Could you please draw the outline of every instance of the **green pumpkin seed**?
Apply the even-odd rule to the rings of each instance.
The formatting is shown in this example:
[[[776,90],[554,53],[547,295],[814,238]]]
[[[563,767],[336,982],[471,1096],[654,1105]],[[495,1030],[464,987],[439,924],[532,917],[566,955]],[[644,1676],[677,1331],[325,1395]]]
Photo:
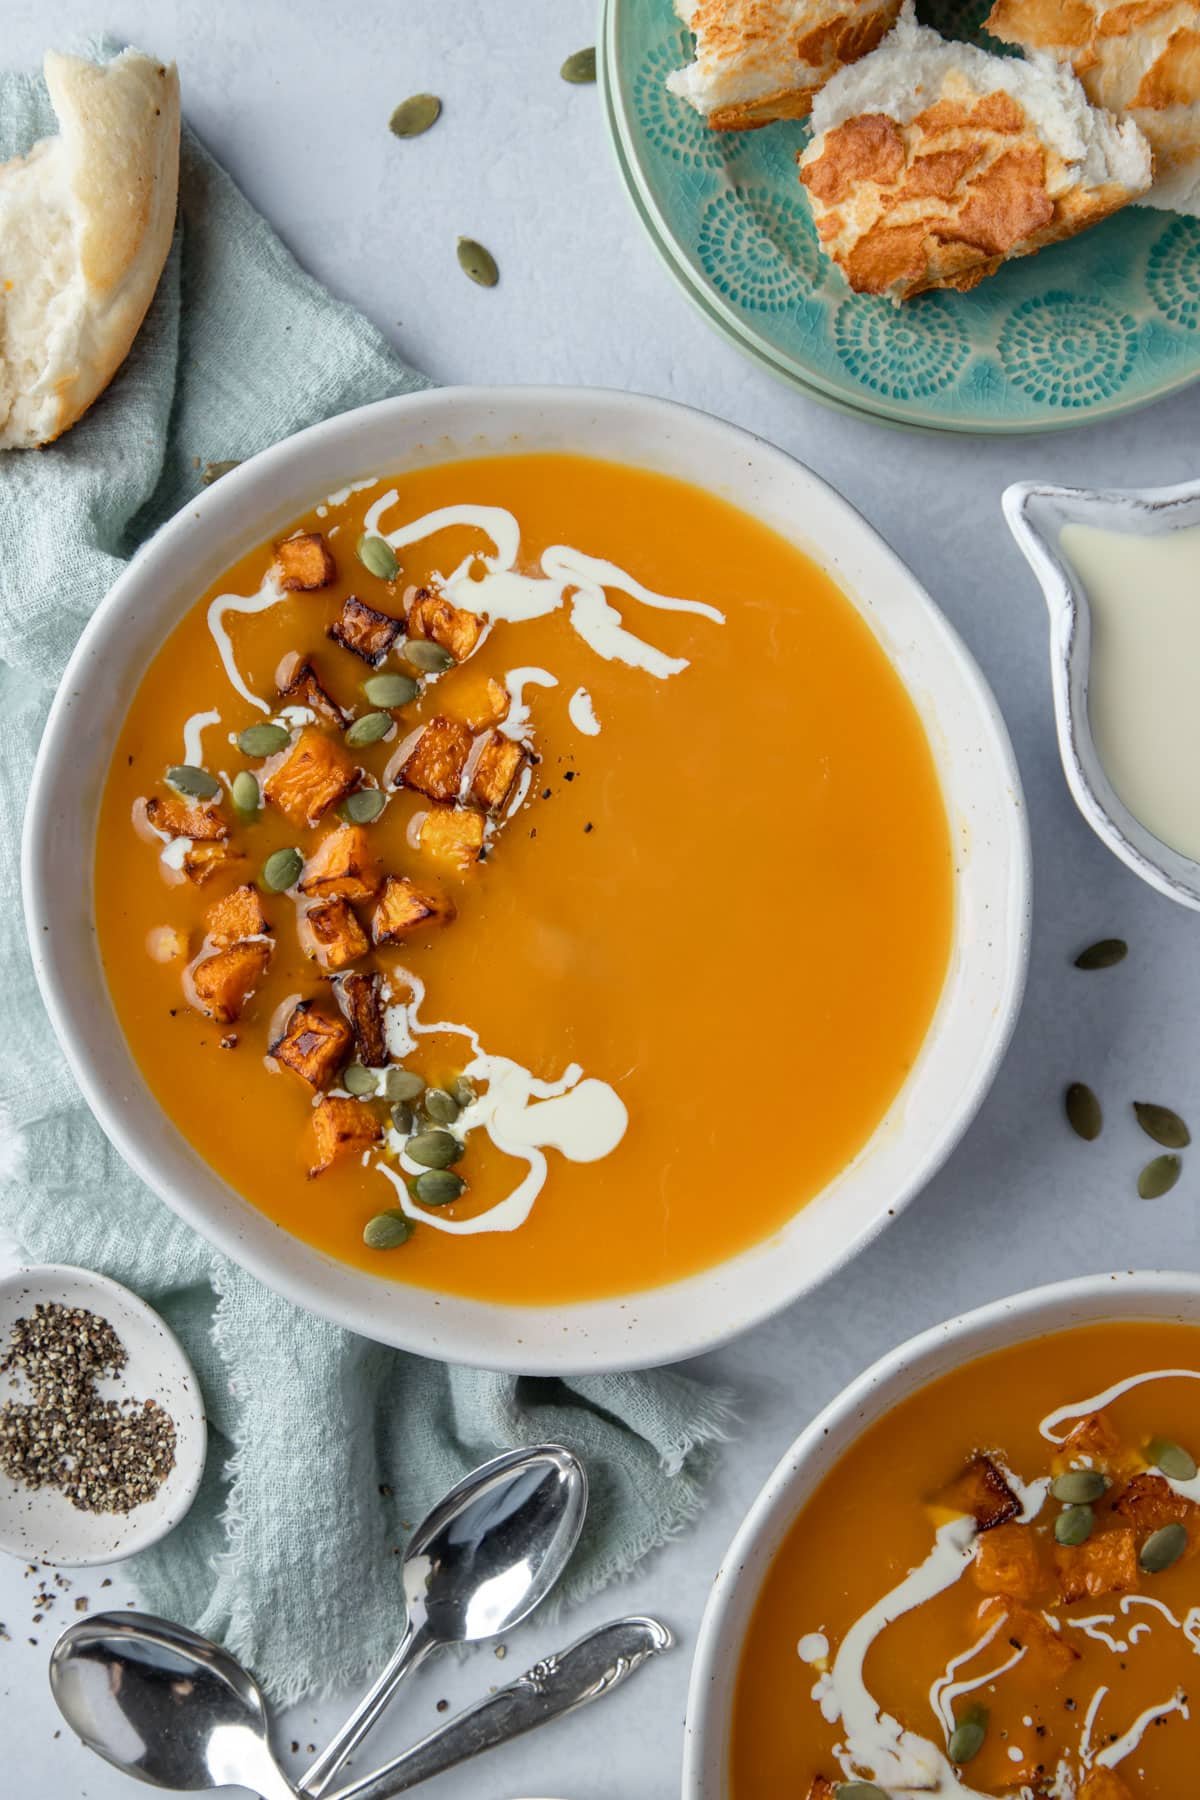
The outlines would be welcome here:
[[[394,110],[389,121],[389,128],[394,135],[401,138],[412,138],[423,134],[437,122],[443,107],[439,97],[429,93],[418,93],[401,102]]]
[[[1108,1484],[1106,1477],[1098,1470],[1078,1469],[1061,1474],[1052,1482],[1050,1492],[1055,1499],[1067,1506],[1088,1504],[1098,1499],[1106,1492]]]
[[[338,809],[341,818],[353,823],[364,824],[374,821],[384,809],[386,802],[386,795],[379,788],[363,788],[351,793],[341,803]]]
[[[1091,1506],[1086,1504],[1073,1504],[1065,1507],[1054,1521],[1054,1537],[1060,1545],[1077,1546],[1085,1542],[1091,1534],[1094,1524],[1094,1516]]]
[[[1188,1547],[1188,1535],[1184,1526],[1177,1522],[1172,1522],[1151,1534],[1143,1545],[1139,1554],[1139,1564],[1144,1573],[1162,1573],[1180,1559]]]
[[[388,1101],[394,1103],[413,1100],[422,1093],[426,1085],[423,1077],[413,1071],[400,1067],[393,1067],[388,1070],[385,1082],[385,1091]]]
[[[466,1189],[466,1182],[450,1169],[429,1169],[416,1179],[413,1190],[416,1198],[426,1205],[440,1206],[458,1199]]]
[[[254,774],[247,770],[242,770],[234,777],[231,787],[231,796],[235,810],[245,819],[252,817],[261,809],[262,800],[258,782]]]
[[[368,1222],[363,1231],[363,1241],[370,1248],[381,1250],[393,1249],[405,1243],[412,1234],[415,1225],[398,1209],[393,1209],[375,1216]]]
[[[376,1094],[377,1084],[374,1072],[360,1063],[354,1063],[346,1067],[342,1073],[341,1084],[347,1092],[357,1097],[363,1097]]]
[[[1176,1150],[1186,1148],[1191,1142],[1190,1130],[1184,1121],[1174,1110],[1154,1103],[1134,1101],[1133,1106],[1138,1123],[1144,1132],[1156,1142],[1168,1149]]]
[[[1183,1447],[1174,1441],[1155,1437],[1146,1447],[1145,1453],[1148,1461],[1165,1476],[1171,1479],[1186,1482],[1195,1479],[1199,1471],[1195,1458]]]
[[[1112,967],[1124,960],[1128,952],[1128,944],[1121,938],[1107,938],[1098,941],[1081,951],[1074,960],[1074,967],[1083,970],[1097,970]]]
[[[451,1133],[440,1129],[433,1129],[419,1133],[410,1139],[406,1147],[407,1153],[411,1160],[427,1168],[441,1170],[459,1160],[463,1153],[463,1146]]]
[[[392,728],[394,723],[389,712],[377,710],[365,714],[356,719],[346,730],[344,736],[347,744],[354,747],[366,746],[380,741]]]
[[[882,1789],[872,1782],[855,1781],[848,1783],[838,1783],[836,1790],[837,1800],[889,1800],[888,1794]]]
[[[495,259],[485,247],[473,239],[460,237],[457,246],[457,255],[460,266],[472,281],[479,285],[490,288],[498,284],[499,272]]]
[[[568,83],[579,85],[593,83],[596,79],[596,47],[588,47],[577,52],[567,58],[562,65],[560,71],[561,78]]]
[[[236,746],[245,756],[259,758],[268,757],[283,749],[290,743],[292,733],[284,726],[272,723],[258,723],[248,727],[239,734]]]
[[[297,848],[281,848],[267,858],[262,871],[263,884],[270,892],[283,892],[295,886],[303,870],[304,860]]]
[[[1144,1199],[1156,1199],[1168,1193],[1178,1181],[1182,1166],[1180,1156],[1173,1154],[1163,1154],[1151,1160],[1140,1172],[1137,1183],[1138,1196]]]
[[[406,641],[402,648],[403,657],[413,666],[425,673],[440,674],[455,666],[455,658],[441,646],[429,640],[420,639]]]
[[[971,1761],[983,1747],[987,1731],[987,1714],[981,1708],[972,1708],[970,1715],[965,1714],[958,1722],[949,1739],[947,1751],[950,1760],[957,1765],[962,1765]]]
[[[363,684],[363,692],[372,705],[379,708],[400,709],[414,702],[420,696],[420,686],[412,677],[397,673],[381,673],[368,678]]]
[[[376,535],[364,534],[358,539],[357,552],[359,560],[370,573],[384,581],[391,582],[399,575],[401,566],[391,545],[384,539]]]
[[[411,1105],[406,1102],[398,1102],[391,1107],[390,1113],[392,1125],[396,1132],[403,1137],[407,1137],[412,1134],[416,1120],[416,1116]]]
[[[460,1108],[464,1109],[471,1105],[477,1097],[475,1088],[471,1082],[461,1075],[452,1082],[449,1091],[458,1104]]]
[[[450,1093],[440,1088],[431,1088],[426,1091],[422,1104],[424,1112],[429,1120],[436,1125],[445,1126],[453,1124],[457,1119],[462,1109]]]
[[[241,459],[213,461],[206,463],[201,478],[202,485],[206,487],[212,484],[223,476],[239,466]]]
[[[1101,1133],[1103,1121],[1101,1106],[1094,1092],[1083,1083],[1075,1082],[1066,1089],[1064,1100],[1066,1116],[1071,1127],[1078,1137],[1086,1141],[1094,1141]]]
[[[202,800],[211,800],[219,796],[221,791],[220,783],[204,769],[189,765],[178,765],[167,768],[166,780],[178,792],[186,797]]]

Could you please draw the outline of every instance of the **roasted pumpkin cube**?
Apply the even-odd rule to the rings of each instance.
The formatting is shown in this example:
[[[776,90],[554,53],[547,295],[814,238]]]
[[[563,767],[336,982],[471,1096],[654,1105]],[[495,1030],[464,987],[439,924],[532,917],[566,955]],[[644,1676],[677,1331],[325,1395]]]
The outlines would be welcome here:
[[[464,661],[475,649],[483,630],[483,620],[471,611],[454,606],[449,600],[427,588],[420,588],[414,595],[407,614],[407,634],[412,639],[432,639],[459,662]]]
[[[378,890],[382,876],[380,865],[371,847],[369,835],[363,826],[348,823],[340,826],[322,839],[306,865],[298,886],[306,896],[324,898],[337,896],[354,902],[370,899]]]
[[[418,836],[419,848],[433,858],[461,871],[471,867],[478,861],[485,840],[485,821],[481,813],[470,810],[433,806],[421,819]]]
[[[960,1474],[937,1498],[935,1505],[955,1514],[967,1514],[974,1518],[981,1532],[990,1530],[1014,1518],[1020,1509],[1018,1500],[994,1462],[987,1455],[979,1454],[970,1460]]]
[[[222,946],[232,944],[238,940],[254,938],[267,933],[269,929],[258,890],[253,884],[247,883],[234,889],[212,905],[205,914],[206,933],[215,945]]]
[[[310,591],[322,588],[334,581],[337,573],[335,560],[322,533],[315,532],[298,534],[277,544],[275,551],[275,569],[280,587],[286,591]]]
[[[263,785],[264,795],[294,827],[312,826],[349,790],[355,778],[356,768],[341,746],[314,728],[306,728],[267,777]]]
[[[474,734],[500,723],[507,715],[512,700],[507,688],[493,676],[464,671],[461,675],[455,675],[445,694],[446,708],[453,716],[462,720]]]
[[[319,1009],[310,1001],[300,1001],[292,1011],[283,1034],[270,1048],[275,1059],[294,1071],[315,1090],[325,1087],[344,1063],[353,1037],[349,1024],[339,1016],[332,1016]]]
[[[472,742],[471,733],[463,723],[438,714],[428,723],[402,766],[401,773],[405,784],[424,793],[434,801],[449,802],[457,799]]]
[[[838,1785],[820,1774],[814,1776],[807,1792],[806,1800],[835,1800],[838,1792]]]
[[[382,1139],[382,1124],[370,1106],[359,1100],[337,1096],[324,1096],[313,1109],[312,1126],[315,1149],[314,1161],[309,1170],[310,1177],[315,1177],[338,1162],[364,1153]]]
[[[195,842],[225,840],[229,835],[229,825],[213,807],[200,804],[190,805],[182,799],[173,795],[151,797],[145,804],[146,819],[155,831],[162,833],[168,838],[189,838]]]
[[[1197,1507],[1184,1496],[1177,1494],[1162,1476],[1143,1472],[1130,1481],[1114,1504],[1114,1512],[1129,1522],[1140,1535],[1148,1535],[1171,1523],[1188,1525],[1192,1551],[1196,1548],[1196,1535],[1192,1525],[1197,1513]]]
[[[1112,1594],[1122,1594],[1136,1590],[1139,1584],[1137,1552],[1137,1535],[1132,1527],[1122,1526],[1096,1534],[1077,1546],[1055,1544],[1054,1560],[1058,1578],[1060,1600],[1065,1603]]]
[[[388,876],[373,916],[372,931],[376,944],[399,942],[422,927],[449,922],[454,916],[455,909],[448,899],[421,886],[407,877]]]
[[[328,636],[372,666],[377,666],[384,661],[402,631],[402,622],[367,605],[353,594],[345,599],[339,616],[328,629]]]
[[[289,705],[309,708],[321,722],[340,730],[346,722],[346,715],[323,686],[311,661],[294,653],[281,664],[276,676],[277,694]]]
[[[202,841],[192,843],[184,850],[181,865],[183,874],[196,885],[203,885],[214,875],[231,864],[241,861],[241,855],[225,841]]]
[[[272,944],[261,940],[250,942],[236,942],[201,960],[192,971],[191,979],[193,991],[203,1010],[218,1022],[229,1023],[238,1019],[244,1007],[267,968],[272,954]]]
[[[1133,1792],[1120,1776],[1106,1766],[1095,1767],[1085,1776],[1077,1794],[1077,1800],[1134,1800]]]
[[[316,903],[304,915],[304,931],[313,953],[327,969],[340,970],[364,956],[369,948],[368,941],[356,916],[346,899],[336,897]]]
[[[389,1059],[386,1041],[385,1018],[378,974],[355,972],[337,978],[335,985],[340,1003],[353,1028],[361,1061],[368,1067],[383,1067]]]
[[[1132,1465],[1132,1455],[1104,1413],[1098,1412],[1082,1418],[1059,1449],[1053,1464],[1055,1473],[1078,1467],[1092,1467],[1111,1473]]]
[[[1005,1614],[1004,1641],[1014,1647],[1026,1648],[1028,1669],[1047,1682],[1059,1679],[1079,1660],[1080,1652],[1059,1632],[1054,1630],[1041,1614],[1017,1603],[1007,1596],[994,1596],[982,1601],[976,1616],[982,1631],[992,1624],[998,1611]]]
[[[972,1567],[973,1580],[985,1594],[1005,1596],[1016,1600],[1031,1601],[1047,1586],[1047,1574],[1042,1565],[1037,1540],[1031,1528],[1009,1522],[999,1525],[980,1537]]]
[[[527,761],[527,754],[522,746],[493,730],[479,751],[471,780],[471,799],[491,813],[499,812],[505,804],[522,769]]]

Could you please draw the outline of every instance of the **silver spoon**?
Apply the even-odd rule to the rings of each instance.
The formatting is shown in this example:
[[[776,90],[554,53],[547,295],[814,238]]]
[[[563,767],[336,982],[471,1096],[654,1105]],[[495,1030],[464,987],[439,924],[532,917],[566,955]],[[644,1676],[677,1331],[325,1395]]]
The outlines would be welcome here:
[[[267,1800],[296,1795],[270,1755],[265,1704],[253,1679],[230,1655],[186,1628],[131,1612],[98,1615],[69,1628],[55,1645],[50,1664],[51,1689],[67,1721],[86,1744],[108,1760],[155,1786],[196,1789],[232,1784],[255,1788]],[[302,1793],[320,1794],[382,1711],[399,1681],[436,1646],[493,1636],[524,1619],[555,1584],[575,1546],[586,1509],[587,1481],[581,1462],[562,1447],[546,1446],[502,1455],[471,1474],[436,1507],[415,1532],[401,1566],[409,1618],[402,1643],[379,1679],[301,1783]]]
[[[388,1664],[336,1735],[299,1781],[300,1792],[319,1800],[342,1765],[378,1719],[399,1683],[436,1648],[488,1639],[522,1622],[560,1578],[578,1540],[587,1506],[587,1478],[582,1462],[568,1449],[551,1445],[506,1453],[479,1468],[458,1484],[418,1527],[404,1553],[402,1576],[408,1614],[404,1636]]]

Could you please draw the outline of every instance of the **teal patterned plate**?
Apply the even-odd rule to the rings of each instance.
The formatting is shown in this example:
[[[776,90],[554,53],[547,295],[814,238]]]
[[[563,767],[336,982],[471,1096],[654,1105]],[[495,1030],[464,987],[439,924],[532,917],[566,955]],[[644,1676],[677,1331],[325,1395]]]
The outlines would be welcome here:
[[[1011,264],[970,294],[933,293],[896,308],[887,300],[853,295],[820,251],[795,168],[795,153],[807,139],[804,126],[788,121],[747,133],[715,133],[664,85],[666,73],[690,60],[690,38],[668,0],[604,0],[601,73],[618,162],[638,212],[665,259],[710,321],[771,370],[840,409],[910,426],[980,433],[1019,433],[1063,429],[1111,417],[1176,391],[1200,375],[1200,221],[1133,207],[1070,243]],[[917,9],[941,29],[991,43],[977,28],[988,7],[977,0],[932,0]]]

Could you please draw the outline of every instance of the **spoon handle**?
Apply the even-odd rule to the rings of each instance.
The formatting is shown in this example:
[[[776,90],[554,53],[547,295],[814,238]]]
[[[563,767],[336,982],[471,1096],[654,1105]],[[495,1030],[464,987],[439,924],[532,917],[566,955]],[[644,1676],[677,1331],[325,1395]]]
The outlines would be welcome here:
[[[331,1800],[389,1800],[439,1773],[598,1699],[621,1683],[651,1657],[670,1647],[673,1640],[669,1629],[651,1618],[631,1617],[608,1623],[590,1632],[563,1651],[542,1660],[508,1686],[456,1716],[392,1762],[338,1790]]]
[[[300,1779],[298,1787],[299,1794],[318,1800],[325,1794],[345,1761],[371,1729],[386,1707],[399,1683],[420,1664],[434,1647],[434,1640],[410,1623],[399,1646],[375,1682],[333,1738]]]

